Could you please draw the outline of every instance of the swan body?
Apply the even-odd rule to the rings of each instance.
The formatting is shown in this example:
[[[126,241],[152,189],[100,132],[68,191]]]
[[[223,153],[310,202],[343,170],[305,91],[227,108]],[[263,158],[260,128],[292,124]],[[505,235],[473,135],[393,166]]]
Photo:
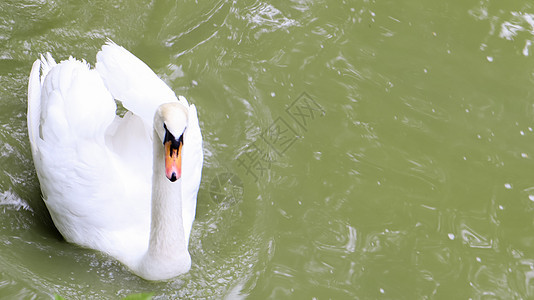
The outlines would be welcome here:
[[[122,262],[134,273],[148,280],[166,280],[188,271],[192,262],[187,248],[195,214],[197,197],[203,163],[202,138],[198,122],[196,107],[181,96],[177,98],[172,90],[145,64],[125,49],[109,41],[98,54],[95,68],[91,69],[87,63],[71,58],[57,64],[49,53],[37,60],[33,65],[29,80],[27,121],[32,154],[44,201],[58,230],[68,242],[105,252]],[[116,116],[116,99],[129,111],[122,117]]]

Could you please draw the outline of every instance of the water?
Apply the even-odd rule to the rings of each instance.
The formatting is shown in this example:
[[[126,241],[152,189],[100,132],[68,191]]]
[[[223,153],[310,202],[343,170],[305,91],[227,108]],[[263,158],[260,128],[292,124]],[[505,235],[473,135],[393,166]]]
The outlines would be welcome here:
[[[72,1],[7,1],[0,3],[0,281],[0,298],[47,298],[57,293],[69,298],[119,298],[133,293],[154,292],[157,298],[336,299],[371,298],[397,299],[532,298],[534,293],[534,221],[534,168],[532,146],[534,142],[534,67],[533,58],[534,6],[528,1],[455,1],[451,2],[385,1],[250,1],[239,3],[220,1],[90,1],[87,5]],[[190,248],[193,264],[191,272],[168,283],[149,283],[129,273],[123,266],[105,255],[65,243],[56,231],[42,202],[27,139],[25,120],[27,79],[32,62],[42,53],[50,51],[60,60],[72,55],[94,64],[96,52],[108,37],[142,58],[177,92],[197,104],[205,142],[205,164]]]

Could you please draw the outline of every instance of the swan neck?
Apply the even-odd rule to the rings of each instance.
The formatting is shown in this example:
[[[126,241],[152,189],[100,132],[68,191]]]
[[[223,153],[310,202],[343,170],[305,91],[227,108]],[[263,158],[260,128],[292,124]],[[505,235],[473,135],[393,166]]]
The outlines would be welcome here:
[[[154,142],[152,192],[151,219],[150,237],[148,249],[140,264],[140,270],[146,279],[159,280],[168,279],[186,272],[190,269],[191,261],[187,246],[185,239],[182,216],[182,195],[181,191],[182,179],[172,182],[165,177],[165,156],[163,144],[157,137],[155,131],[153,137]]]

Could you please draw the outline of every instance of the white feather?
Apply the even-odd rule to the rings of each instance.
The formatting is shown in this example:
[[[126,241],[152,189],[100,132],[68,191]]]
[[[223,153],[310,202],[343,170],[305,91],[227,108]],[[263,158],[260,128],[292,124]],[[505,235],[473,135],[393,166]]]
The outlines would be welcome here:
[[[155,111],[160,104],[171,102],[178,101],[174,93],[146,64],[122,47],[115,44],[109,41],[97,55],[97,62],[95,68],[101,75],[107,87],[115,99],[121,101],[126,108],[143,119],[146,124],[151,128]]]
[[[108,253],[127,265],[133,272],[145,278],[154,280],[165,279],[187,271],[191,265],[187,247],[196,207],[196,199],[202,171],[202,139],[195,106],[189,105],[183,96],[178,100],[170,88],[145,64],[126,50],[109,41],[97,55],[96,69],[90,69],[87,63],[72,58],[57,64],[49,53],[33,64],[28,86],[28,129],[33,158],[45,202],[56,226],[67,241]],[[188,118],[184,133],[184,142],[182,156],[182,179],[176,182],[181,186],[158,183],[162,191],[154,190],[152,181],[154,150],[164,146],[152,132],[162,129],[153,126],[154,115],[160,105],[169,102],[181,102],[188,111]],[[151,210],[155,210],[151,200],[152,194],[174,197],[181,202],[180,228],[173,229],[168,232],[179,231],[179,245],[167,244],[170,249],[183,249],[171,252],[170,257],[155,257],[149,242],[151,235]],[[117,117],[114,98],[120,100],[129,111],[123,118]],[[153,261],[168,261],[159,265]],[[176,266],[168,262],[175,260]],[[165,224],[156,224],[163,228]]]

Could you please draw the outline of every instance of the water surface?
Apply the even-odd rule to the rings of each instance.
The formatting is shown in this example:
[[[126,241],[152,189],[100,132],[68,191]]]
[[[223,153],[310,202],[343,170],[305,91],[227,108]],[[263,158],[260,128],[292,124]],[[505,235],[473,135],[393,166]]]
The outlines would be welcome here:
[[[533,58],[534,6],[528,1],[456,1],[424,3],[420,1],[244,1],[91,1],[82,5],[75,1],[7,1],[0,3],[0,297],[4,298],[46,298],[58,293],[68,298],[116,298],[138,292],[154,292],[157,298],[192,298],[305,299],[532,298],[534,293],[534,221],[534,152],[534,68]],[[177,92],[197,105],[205,142],[205,164],[190,248],[193,264],[191,272],[167,283],[152,283],[139,279],[110,257],[63,242],[42,203],[27,140],[26,117],[27,79],[31,65],[40,53],[51,51],[58,60],[72,55],[94,64],[96,53],[108,37],[140,57]]]

